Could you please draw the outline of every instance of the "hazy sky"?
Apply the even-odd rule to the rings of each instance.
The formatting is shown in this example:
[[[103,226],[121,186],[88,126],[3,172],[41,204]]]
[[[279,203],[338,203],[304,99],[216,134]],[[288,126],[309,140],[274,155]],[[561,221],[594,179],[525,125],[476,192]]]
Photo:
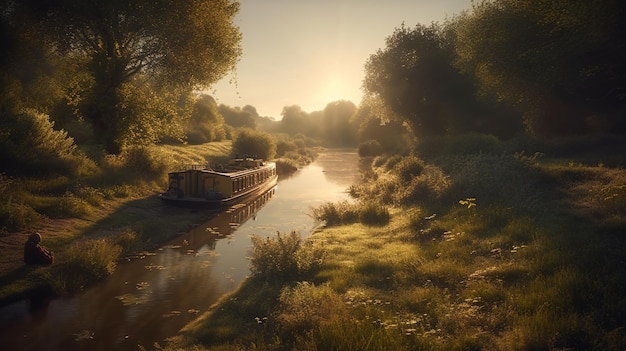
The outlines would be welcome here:
[[[261,116],[270,116],[280,120],[283,106],[298,105],[306,112],[323,110],[328,103],[341,99],[353,101],[358,107],[362,95],[361,86],[364,75],[364,65],[368,57],[385,46],[384,40],[404,22],[408,27],[442,21],[464,10],[471,9],[471,0],[239,0],[241,4],[240,11],[235,20],[242,33],[243,56],[237,66],[237,70],[212,87],[208,93],[214,96],[218,103],[235,106],[253,105]],[[228,83],[235,78],[237,83]]]

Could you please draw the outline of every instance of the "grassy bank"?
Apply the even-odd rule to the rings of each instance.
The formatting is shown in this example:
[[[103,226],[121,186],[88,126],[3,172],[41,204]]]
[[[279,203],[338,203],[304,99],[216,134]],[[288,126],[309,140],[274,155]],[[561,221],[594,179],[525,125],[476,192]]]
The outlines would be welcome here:
[[[182,164],[201,163],[229,156],[231,142],[219,142],[193,146],[172,146],[166,145],[135,149],[116,157],[106,157],[98,166],[81,173],[81,177],[53,176],[25,179],[5,179],[10,190],[9,199],[4,204],[15,209],[2,212],[29,221],[21,224],[23,229],[3,232],[0,238],[2,254],[0,258],[0,301],[7,302],[38,290],[46,293],[65,294],[78,291],[111,273],[119,259],[134,252],[153,249],[179,232],[206,219],[206,215],[184,209],[169,208],[162,205],[156,195],[166,188],[166,171],[177,169]],[[51,266],[36,267],[23,265],[23,246],[28,234],[36,230],[43,235],[43,244],[55,252],[55,263]]]
[[[0,217],[4,226],[0,233],[0,305],[31,294],[62,295],[78,292],[112,273],[120,260],[127,256],[155,249],[174,236],[208,219],[212,213],[165,206],[155,196],[166,189],[167,171],[180,169],[185,165],[223,162],[232,156],[232,141],[225,141],[196,145],[165,145],[130,148],[118,156],[105,156],[96,164],[87,157],[80,162],[83,168],[74,170],[71,176],[51,174],[15,179],[0,175],[0,187],[3,191],[0,203]],[[43,244],[55,253],[55,263],[51,266],[27,266],[23,264],[23,246],[29,234],[35,231],[43,235]],[[319,149],[304,146],[278,158],[279,174],[291,172],[314,159]]]
[[[577,159],[572,140],[554,144],[513,142],[503,143],[485,137],[469,136],[453,139],[424,142],[413,155],[375,158],[364,182],[350,189],[359,199],[379,199],[378,204],[367,203],[358,208],[345,204],[327,204],[313,212],[331,225],[312,235],[306,242],[287,245],[278,239],[254,245],[251,262],[254,274],[242,286],[185,329],[169,348],[226,350],[623,350],[626,346],[626,298],[623,294],[623,282],[626,278],[626,172],[617,161],[621,155],[603,152],[592,157],[594,148],[588,145],[583,159]],[[297,257],[315,257],[316,264],[301,270]],[[269,275],[262,273],[291,264],[288,275]],[[276,262],[277,251],[295,259]],[[380,220],[367,222],[374,213]]]

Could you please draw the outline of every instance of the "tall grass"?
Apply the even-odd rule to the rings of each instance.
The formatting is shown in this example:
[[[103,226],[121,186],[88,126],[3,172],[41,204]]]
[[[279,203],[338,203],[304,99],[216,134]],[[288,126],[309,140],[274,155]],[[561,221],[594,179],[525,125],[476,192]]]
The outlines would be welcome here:
[[[74,243],[64,252],[64,260],[52,267],[45,277],[46,282],[56,294],[64,295],[75,293],[82,290],[86,287],[111,274],[115,269],[122,248],[109,240],[87,240]]]
[[[313,210],[314,218],[327,221],[327,226],[307,240],[325,247],[325,260],[302,284],[301,277],[272,282],[283,287],[270,316],[278,322],[267,324],[263,335],[270,336],[258,347],[264,349],[329,350],[623,350],[626,344],[624,325],[626,306],[623,290],[626,245],[623,233],[626,228],[625,188],[626,172],[621,168],[548,160],[513,152],[520,146],[502,143],[491,137],[472,135],[425,140],[417,148],[421,156],[378,156],[372,162],[372,174],[351,190],[360,199],[375,198],[385,204],[351,203],[325,204]],[[386,225],[357,225],[363,206],[374,212],[388,207],[389,221]],[[239,345],[260,345],[246,340],[245,331],[233,336]],[[540,144],[524,144],[530,150],[543,151]]]
[[[274,237],[261,238],[255,234],[252,238],[252,249],[250,255],[250,263],[251,273],[255,276],[267,281],[276,281],[296,279],[305,276],[320,265],[323,261],[324,253],[320,248],[314,248],[308,245],[304,245],[299,233],[293,231],[286,235],[279,233]]]

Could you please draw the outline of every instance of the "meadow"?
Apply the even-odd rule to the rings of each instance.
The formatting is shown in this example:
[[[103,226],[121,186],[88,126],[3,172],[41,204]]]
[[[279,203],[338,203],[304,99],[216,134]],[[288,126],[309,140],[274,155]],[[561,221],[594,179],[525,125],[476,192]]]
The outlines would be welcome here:
[[[362,182],[349,188],[357,203],[329,203],[311,210],[313,216],[327,224],[303,242],[296,233],[284,233],[272,239],[258,240],[250,252],[252,276],[186,328],[163,349],[220,350],[623,350],[626,346],[626,299],[623,294],[623,282],[626,278],[626,172],[623,167],[618,138],[563,139],[546,142],[522,139],[503,142],[486,136],[470,135],[422,141],[411,154],[371,157],[371,170],[364,173]]]

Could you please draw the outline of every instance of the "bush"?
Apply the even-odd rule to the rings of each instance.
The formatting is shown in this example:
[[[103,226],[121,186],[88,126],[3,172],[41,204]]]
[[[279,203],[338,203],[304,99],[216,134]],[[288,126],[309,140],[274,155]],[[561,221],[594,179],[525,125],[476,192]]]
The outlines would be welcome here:
[[[12,178],[0,173],[0,230],[12,232],[18,231],[29,227],[37,222],[39,218],[38,213],[30,206],[23,203],[21,185]]]
[[[276,155],[277,157],[281,157],[287,153],[288,152],[294,152],[298,149],[298,145],[293,141],[291,141],[279,140],[276,145]]]
[[[90,240],[72,244],[64,253],[65,260],[58,264],[54,265],[44,278],[55,293],[59,294],[67,294],[80,291],[114,272],[119,256],[122,250],[120,246],[116,245],[110,241],[104,240]]]
[[[323,257],[323,252],[310,246],[303,246],[301,236],[293,230],[289,235],[282,235],[279,232],[276,237],[269,237],[264,239],[256,235],[252,236],[252,250],[250,259],[251,271],[252,275],[268,281],[273,280],[295,279],[307,273],[321,265]]]
[[[74,174],[82,170],[81,164],[86,162],[85,157],[76,153],[76,147],[72,138],[64,130],[54,130],[54,123],[50,121],[47,115],[29,109],[15,115],[6,113],[0,117],[0,164],[12,172],[39,173],[43,168],[48,173]]]
[[[320,322],[331,318],[336,318],[347,314],[346,305],[341,295],[337,293],[327,284],[318,286],[309,282],[299,282],[294,288],[287,287],[282,290],[279,298],[280,302],[280,310],[276,318],[281,328],[281,333],[292,334],[304,333],[318,326]]]
[[[39,214],[31,207],[23,203],[8,200],[7,202],[0,203],[0,229],[9,231],[10,232],[14,232],[28,228],[34,224],[39,220]]]
[[[233,152],[242,156],[247,155],[252,156],[256,156],[261,159],[270,160],[274,158],[276,154],[276,143],[273,137],[269,134],[263,132],[259,132],[249,129],[244,129],[239,130],[232,146]]]
[[[315,220],[322,221],[328,226],[347,224],[358,222],[359,216],[359,209],[357,204],[353,204],[346,201],[343,201],[338,203],[330,203],[332,202],[325,203],[316,208],[312,208],[312,215]]]
[[[359,218],[360,222],[366,225],[377,226],[383,226],[389,223],[390,219],[390,215],[388,209],[380,204],[372,203],[367,203],[361,206],[359,213]]]
[[[417,157],[413,156],[408,156],[403,158],[397,164],[393,166],[392,172],[402,181],[410,181],[414,178],[420,175],[424,169],[425,165],[423,161]]]
[[[289,174],[293,173],[298,170],[298,165],[296,161],[291,159],[285,158],[281,158],[276,161],[276,163],[277,173],[280,175]]]
[[[358,153],[360,157],[376,156],[380,155],[382,152],[382,147],[378,141],[374,140],[368,140],[358,145]]]
[[[119,156],[109,155],[103,160],[103,168],[111,170],[116,170],[121,169],[145,179],[157,179],[163,175],[167,170],[170,163],[170,158],[164,154],[158,152],[156,148],[147,146],[132,146],[125,149]],[[123,178],[118,180],[127,179],[127,175]],[[114,172],[119,175],[120,172]]]

